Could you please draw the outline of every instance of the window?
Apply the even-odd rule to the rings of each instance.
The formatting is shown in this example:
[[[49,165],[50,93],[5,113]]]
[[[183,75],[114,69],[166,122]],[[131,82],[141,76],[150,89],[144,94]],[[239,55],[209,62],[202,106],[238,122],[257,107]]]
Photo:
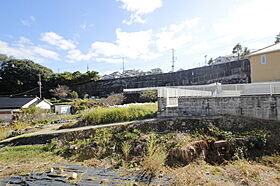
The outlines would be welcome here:
[[[261,64],[266,64],[266,57],[267,56],[263,55],[261,57]]]

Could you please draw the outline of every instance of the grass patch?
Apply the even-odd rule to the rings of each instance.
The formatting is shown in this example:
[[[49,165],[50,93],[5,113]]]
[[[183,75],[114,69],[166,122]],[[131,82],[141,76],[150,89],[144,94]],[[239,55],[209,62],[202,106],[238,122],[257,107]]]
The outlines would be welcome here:
[[[25,146],[5,147],[0,149],[0,167],[3,171],[0,171],[0,178],[13,175],[24,174],[32,172],[40,172],[49,169],[53,164],[66,162],[66,160],[58,156],[57,156],[53,153],[48,151],[48,149],[46,145],[27,145]]]
[[[79,118],[79,115],[64,115],[58,116],[54,114],[37,120],[24,119],[26,120],[21,119],[16,121],[15,121],[9,125],[0,129],[0,141],[9,137],[17,136],[28,132],[27,132],[22,129],[25,129],[43,125],[49,124],[54,121],[59,120],[73,120]],[[34,132],[35,129],[31,131],[30,132]],[[71,123],[67,124],[69,125],[73,124]]]
[[[121,122],[137,120],[151,118],[151,117],[155,117],[157,112],[157,104],[148,104],[146,105],[136,106],[132,106],[120,108],[104,108],[94,109],[89,111],[85,111],[81,114],[81,118],[82,122],[86,125],[94,125],[110,123]]]

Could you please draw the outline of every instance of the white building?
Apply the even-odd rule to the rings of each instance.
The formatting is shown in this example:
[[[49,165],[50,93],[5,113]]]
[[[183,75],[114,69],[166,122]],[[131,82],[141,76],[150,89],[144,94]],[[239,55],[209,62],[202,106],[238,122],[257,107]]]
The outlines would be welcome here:
[[[19,113],[21,108],[27,108],[31,106],[33,106],[44,109],[51,109],[52,103],[48,102],[47,100],[38,98],[39,97],[34,98],[30,97],[13,98],[9,97],[0,97],[0,120],[2,120],[8,122],[12,121],[14,112],[15,113]]]
[[[229,54],[231,55],[221,56],[217,57],[214,61],[217,63],[224,63],[238,60],[238,55],[236,54]]]
[[[54,107],[55,113],[60,114],[71,114],[71,105],[61,105],[57,104],[59,105],[54,105]]]

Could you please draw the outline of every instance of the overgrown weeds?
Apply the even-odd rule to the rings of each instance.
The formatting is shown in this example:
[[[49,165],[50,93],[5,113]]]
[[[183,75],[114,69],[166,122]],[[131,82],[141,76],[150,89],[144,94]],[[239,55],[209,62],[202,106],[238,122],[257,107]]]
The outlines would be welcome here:
[[[165,164],[168,154],[164,146],[165,145],[156,144],[156,138],[155,134],[152,133],[149,137],[148,142],[146,145],[146,155],[145,155],[141,164],[143,167],[143,169],[147,171],[147,173],[153,176],[157,173],[156,172],[160,170]]]
[[[88,111],[84,111],[81,116],[81,123],[84,123],[84,125],[96,125],[110,123],[121,122],[137,120],[145,119],[153,117],[155,117],[157,112],[157,108],[156,104],[148,104],[150,105],[133,106],[118,108],[103,108],[95,109]]]

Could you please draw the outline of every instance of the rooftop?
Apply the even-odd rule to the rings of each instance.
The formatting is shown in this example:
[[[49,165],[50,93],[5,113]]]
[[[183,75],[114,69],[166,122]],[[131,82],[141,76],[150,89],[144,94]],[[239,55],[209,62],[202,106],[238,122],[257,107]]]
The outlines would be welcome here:
[[[33,97],[23,98],[24,97],[18,98],[4,97],[0,97],[0,108],[3,109],[16,108],[20,108],[27,104],[28,103],[35,99],[38,99]]]
[[[275,44],[274,44],[266,47],[259,50],[257,50],[250,54],[249,56],[252,56],[259,55],[267,53],[276,51],[280,51],[280,42]]]

